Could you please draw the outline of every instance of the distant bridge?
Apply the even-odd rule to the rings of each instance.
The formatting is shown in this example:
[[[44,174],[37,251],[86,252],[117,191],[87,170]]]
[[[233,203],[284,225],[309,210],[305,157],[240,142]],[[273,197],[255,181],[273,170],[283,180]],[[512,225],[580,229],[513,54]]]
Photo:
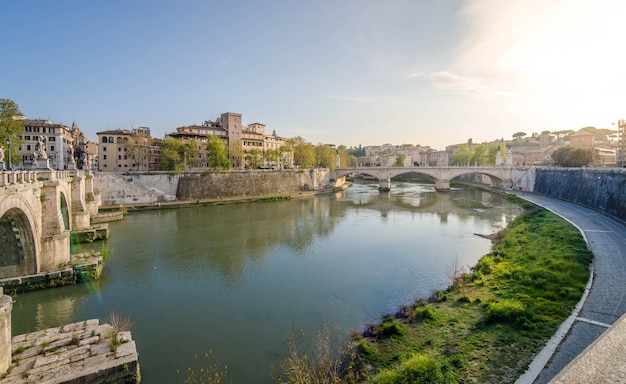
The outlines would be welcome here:
[[[509,166],[504,166],[484,167],[480,166],[468,167],[432,167],[428,166],[422,167],[417,167],[368,167],[338,168],[331,172],[329,177],[335,180],[339,180],[350,174],[363,174],[371,176],[379,180],[379,190],[390,190],[391,186],[391,178],[400,175],[410,173],[417,173],[429,176],[435,179],[435,188],[440,191],[450,190],[450,181],[455,178],[463,175],[474,174],[479,174],[489,178],[491,186],[511,188],[515,185],[516,173],[521,168],[516,168]]]

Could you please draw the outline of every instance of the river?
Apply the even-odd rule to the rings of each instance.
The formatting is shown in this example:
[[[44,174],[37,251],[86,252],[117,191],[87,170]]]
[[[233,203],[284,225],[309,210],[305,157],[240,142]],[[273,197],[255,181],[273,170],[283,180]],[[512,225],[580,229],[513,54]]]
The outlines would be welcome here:
[[[475,235],[493,233],[505,227],[520,211],[500,196],[473,189],[438,193],[428,184],[394,182],[390,193],[379,193],[376,184],[355,184],[346,191],[310,198],[287,201],[173,209],[128,214],[124,220],[110,224],[111,236],[106,245],[115,252],[106,262],[102,279],[94,283],[17,295],[12,316],[13,335],[93,318],[105,319],[113,311],[133,319],[132,337],[137,343],[143,383],[182,383],[188,368],[206,366],[200,357],[210,351],[221,364],[228,366],[227,383],[271,383],[271,366],[278,366],[291,330],[303,331],[305,339],[313,336],[326,323],[337,336],[344,337],[417,298],[429,296],[434,290],[445,288],[454,265],[471,266],[490,249],[490,241]],[[90,246],[75,246],[74,251],[86,250]]]

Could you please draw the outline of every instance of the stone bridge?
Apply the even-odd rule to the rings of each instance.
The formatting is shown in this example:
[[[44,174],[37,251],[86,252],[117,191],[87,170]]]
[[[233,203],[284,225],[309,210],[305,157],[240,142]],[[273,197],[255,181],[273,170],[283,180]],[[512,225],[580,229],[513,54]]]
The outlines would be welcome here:
[[[391,190],[391,177],[409,173],[417,173],[429,176],[435,179],[435,188],[440,191],[445,191],[450,189],[450,181],[458,176],[473,174],[482,175],[482,182],[497,187],[502,187],[511,188],[517,185],[516,180],[523,177],[518,173],[526,171],[530,168],[521,168],[509,166],[502,166],[488,167],[478,166],[454,167],[450,166],[434,167],[424,166],[426,167],[368,167],[338,168],[331,172],[329,177],[333,180],[342,182],[344,177],[350,174],[363,174],[371,176],[379,180],[379,190],[384,191]]]
[[[99,202],[93,190],[93,179],[92,174],[77,170],[60,171],[50,170],[35,170],[31,171],[0,171],[0,279],[35,274],[57,268],[60,264],[67,263],[70,259],[70,234],[72,230],[89,229],[91,215],[97,213]]]

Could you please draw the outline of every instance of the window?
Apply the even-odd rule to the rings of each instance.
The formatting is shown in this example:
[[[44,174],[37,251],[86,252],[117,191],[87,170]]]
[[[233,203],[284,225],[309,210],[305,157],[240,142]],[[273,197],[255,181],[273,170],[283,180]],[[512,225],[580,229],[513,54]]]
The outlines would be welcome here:
[[[49,141],[56,141],[56,137],[52,136],[53,137],[49,137]]]
[[[50,151],[53,152],[55,151],[55,146],[53,145],[50,146]]]
[[[42,129],[42,133],[45,133],[46,132],[46,128],[44,126]]]
[[[117,137],[117,144],[121,144],[122,142],[122,138],[121,137]]]
[[[105,155],[107,154],[103,155],[103,159],[106,160],[107,159],[107,155]]]
[[[103,137],[102,138],[102,143],[107,143],[107,137],[105,136]]]
[[[121,155],[118,155],[118,160],[121,160]]]
[[[26,146],[27,150],[30,151],[31,149],[31,145],[30,144]]]
[[[106,152],[107,148],[105,147],[103,147],[103,152]]]
[[[124,160],[127,160],[127,155],[124,155]]]
[[[113,137],[109,137],[108,140],[109,143],[114,143]]]
[[[118,148],[118,152],[121,152],[121,148],[119,146]]]

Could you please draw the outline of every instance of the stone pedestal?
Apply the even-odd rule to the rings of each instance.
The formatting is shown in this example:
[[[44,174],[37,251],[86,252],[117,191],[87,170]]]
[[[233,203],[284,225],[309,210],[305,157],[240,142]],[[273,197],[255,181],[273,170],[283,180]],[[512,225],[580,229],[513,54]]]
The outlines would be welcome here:
[[[379,181],[379,185],[378,190],[382,192],[390,191],[391,187],[391,180],[389,179],[382,179],[380,180]]]
[[[51,169],[50,164],[50,162],[48,158],[39,158],[36,160],[35,167],[37,169]]]

